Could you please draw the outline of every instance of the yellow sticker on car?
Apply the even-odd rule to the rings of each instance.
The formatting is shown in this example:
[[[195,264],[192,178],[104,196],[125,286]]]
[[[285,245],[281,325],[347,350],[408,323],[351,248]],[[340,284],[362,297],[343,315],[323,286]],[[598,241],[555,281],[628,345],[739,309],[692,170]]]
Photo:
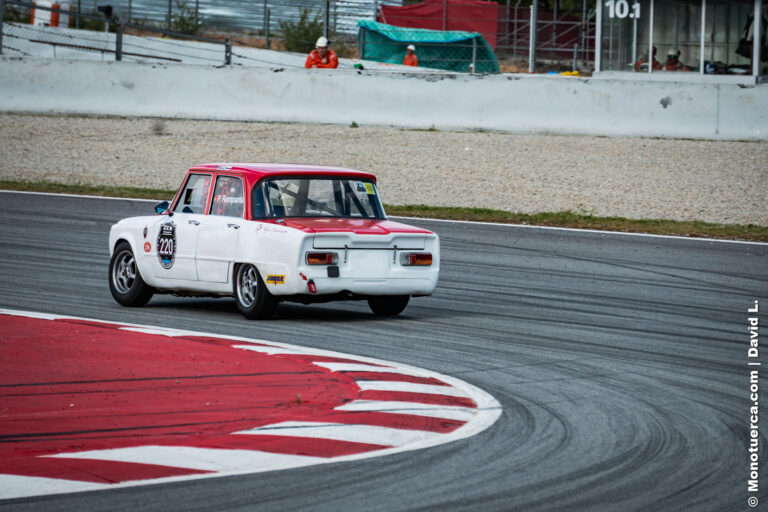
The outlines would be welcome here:
[[[375,194],[375,190],[372,183],[366,182],[364,182],[365,189],[368,195],[373,195]]]
[[[266,279],[266,283],[275,285],[284,284],[285,282],[285,275],[267,275]]]

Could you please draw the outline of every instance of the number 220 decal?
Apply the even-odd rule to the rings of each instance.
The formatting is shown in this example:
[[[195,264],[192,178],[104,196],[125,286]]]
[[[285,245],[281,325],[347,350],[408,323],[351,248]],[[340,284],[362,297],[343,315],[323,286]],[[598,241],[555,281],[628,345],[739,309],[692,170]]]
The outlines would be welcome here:
[[[158,258],[162,267],[169,270],[173,265],[175,260],[176,246],[175,226],[172,222],[161,224],[156,246]]]

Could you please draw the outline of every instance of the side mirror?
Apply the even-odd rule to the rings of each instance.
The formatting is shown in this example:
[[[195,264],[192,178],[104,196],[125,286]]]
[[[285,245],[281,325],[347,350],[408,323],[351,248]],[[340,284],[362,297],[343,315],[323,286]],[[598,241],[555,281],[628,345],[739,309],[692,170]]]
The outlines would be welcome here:
[[[169,207],[170,206],[168,201],[162,201],[164,202],[159,203],[154,207],[155,211],[159,214],[161,214],[167,211],[168,211]]]

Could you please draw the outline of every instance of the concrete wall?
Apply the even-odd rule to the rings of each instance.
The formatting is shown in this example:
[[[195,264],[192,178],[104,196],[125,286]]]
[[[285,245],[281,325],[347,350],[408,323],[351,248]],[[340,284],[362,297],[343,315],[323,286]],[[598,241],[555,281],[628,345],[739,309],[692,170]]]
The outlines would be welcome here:
[[[612,78],[584,78],[514,75],[471,76],[465,75],[411,75],[334,70],[274,70],[249,68],[29,59],[0,59],[0,112],[60,113],[265,121],[390,125],[410,128],[475,129],[530,133],[578,134],[610,136],[640,136],[707,139],[768,140],[768,86],[697,82],[643,82]]]

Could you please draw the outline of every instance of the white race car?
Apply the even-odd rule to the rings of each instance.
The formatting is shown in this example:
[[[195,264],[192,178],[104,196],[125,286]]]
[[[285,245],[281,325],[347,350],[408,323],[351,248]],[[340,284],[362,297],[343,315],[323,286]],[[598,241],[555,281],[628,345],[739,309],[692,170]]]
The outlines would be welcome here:
[[[248,318],[268,318],[281,300],[308,303],[358,299],[367,300],[372,311],[379,315],[396,315],[403,311],[411,297],[431,295],[437,286],[439,270],[439,239],[434,232],[387,220],[377,192],[375,175],[365,172],[337,168],[282,164],[208,164],[191,167],[172,203],[162,202],[154,208],[159,215],[126,218],[111,226],[109,240],[110,258],[109,287],[116,301],[125,306],[144,306],[156,292],[187,296],[234,296],[238,309]]]

